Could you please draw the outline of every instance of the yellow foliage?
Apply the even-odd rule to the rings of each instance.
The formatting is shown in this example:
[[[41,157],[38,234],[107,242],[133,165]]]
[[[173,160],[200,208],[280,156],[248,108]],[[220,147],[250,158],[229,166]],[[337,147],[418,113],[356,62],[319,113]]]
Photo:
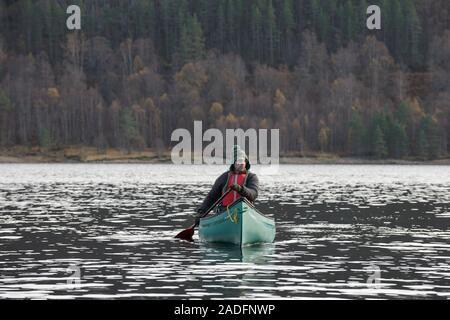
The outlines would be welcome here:
[[[136,116],[141,116],[146,113],[145,112],[145,111],[140,105],[136,104],[133,104],[132,107],[133,112],[135,115]]]
[[[226,125],[231,128],[232,127],[237,127],[238,125],[238,120],[234,114],[230,113],[226,116]]]
[[[417,98],[413,98],[406,102],[409,107],[413,118],[417,120],[418,119],[422,118],[425,114],[425,113],[419,102]]]
[[[144,105],[145,109],[150,110],[154,109],[155,107],[153,99],[150,97],[146,99],[145,100]]]
[[[284,94],[281,90],[277,89],[275,93],[274,102],[274,106],[280,106],[278,107],[283,108],[285,105],[287,100]]]
[[[207,82],[208,78],[205,70],[201,65],[192,63],[187,63],[189,64],[184,65],[182,69],[175,75],[175,79],[178,85],[182,88],[186,90],[193,89],[191,88],[199,89]]]
[[[169,94],[165,93],[160,97],[160,101],[163,102],[167,102],[169,99],[168,95]]]
[[[319,136],[318,137],[322,152],[323,150],[324,152],[329,143],[330,129],[326,127],[322,127],[319,132]]]
[[[110,107],[113,112],[120,112],[118,111],[122,108],[121,107],[118,100],[114,100],[111,105],[111,107]]]
[[[211,117],[216,118],[223,114],[223,108],[222,104],[218,102],[214,102],[211,107],[209,112]]]
[[[268,129],[269,127],[269,122],[267,118],[262,118],[264,119],[261,119],[259,123],[259,127],[263,129]]]
[[[225,128],[225,116],[221,115],[223,116],[221,116],[217,119],[216,120],[215,122],[217,127],[220,128]]]
[[[138,73],[139,72],[144,68],[144,64],[141,58],[137,55],[136,55],[133,62],[133,66],[134,72]]]
[[[47,92],[49,97],[55,99],[60,98],[60,95],[58,89],[54,87],[50,88],[48,88]]]
[[[295,132],[299,132],[301,130],[301,126],[300,121],[298,118],[295,118],[292,122],[292,128]]]
[[[190,111],[192,119],[195,120],[203,120],[204,116],[204,113],[202,108],[198,106],[194,106]]]

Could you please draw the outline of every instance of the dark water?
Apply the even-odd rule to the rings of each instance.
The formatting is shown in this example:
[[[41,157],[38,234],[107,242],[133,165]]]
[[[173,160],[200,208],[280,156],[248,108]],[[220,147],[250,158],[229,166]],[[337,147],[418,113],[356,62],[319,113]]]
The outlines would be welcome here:
[[[242,248],[183,242],[173,239],[174,234],[191,224],[190,215],[223,167],[152,165],[0,165],[0,298],[204,298],[450,298],[450,166],[281,166],[278,173],[269,174],[255,168],[262,183],[261,195],[257,207],[265,214],[275,216],[277,227],[276,243],[265,246]]]

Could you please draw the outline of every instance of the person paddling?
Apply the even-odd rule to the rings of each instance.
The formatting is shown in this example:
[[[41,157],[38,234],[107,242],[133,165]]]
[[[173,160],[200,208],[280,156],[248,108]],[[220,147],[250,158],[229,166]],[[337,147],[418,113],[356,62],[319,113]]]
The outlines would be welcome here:
[[[251,165],[248,158],[243,150],[236,144],[233,148],[233,162],[228,171],[227,171],[217,178],[212,188],[209,192],[200,206],[198,207],[194,216],[195,220],[195,225],[198,225],[200,218],[208,209],[213,204],[229,189],[232,189],[222,200],[219,206],[219,211],[223,211],[226,207],[230,205],[240,198],[244,197],[253,203],[257,198],[259,190],[259,181],[257,175],[249,171]]]

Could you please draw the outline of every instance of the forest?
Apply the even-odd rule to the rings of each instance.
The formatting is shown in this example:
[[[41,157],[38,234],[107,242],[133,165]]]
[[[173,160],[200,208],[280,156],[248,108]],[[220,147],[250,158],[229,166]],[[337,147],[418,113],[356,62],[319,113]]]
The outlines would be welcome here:
[[[364,0],[88,0],[0,0],[0,151],[16,146],[38,147],[47,150],[76,145],[128,150],[165,149],[172,147],[171,134],[177,128],[192,129],[195,120],[202,120],[204,128],[253,128],[280,129],[280,153],[300,156],[316,153],[328,153],[344,157],[436,159],[449,156],[450,147],[450,0],[384,0],[368,2]],[[368,4],[379,4],[382,14],[382,30],[368,30],[366,26]],[[81,30],[68,30],[66,8],[71,4],[79,4],[82,13]]]

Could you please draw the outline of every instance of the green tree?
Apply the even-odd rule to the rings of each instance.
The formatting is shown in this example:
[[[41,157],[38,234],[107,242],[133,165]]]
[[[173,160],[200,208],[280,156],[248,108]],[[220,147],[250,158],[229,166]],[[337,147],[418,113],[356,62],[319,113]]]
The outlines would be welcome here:
[[[402,9],[399,0],[389,0],[389,8],[387,22],[388,20],[388,31],[390,35],[390,41],[388,42],[388,46],[396,59],[402,58],[402,51],[405,46],[403,42],[405,36],[402,32],[404,24],[404,17]]]
[[[196,16],[195,13],[191,20],[191,25],[192,35],[191,42],[192,40],[191,53],[191,57],[196,60],[204,58],[205,52],[205,42],[201,25]]]
[[[324,11],[326,10],[322,9],[321,8],[318,18],[318,34],[319,40],[323,42],[328,43],[329,34],[330,30],[330,21],[329,14],[331,14]]]
[[[356,21],[357,25],[356,28],[357,32],[356,35],[357,35],[359,39],[363,39],[365,34],[367,33],[366,19],[367,19],[367,13],[368,4],[366,0],[359,0],[358,2],[356,14]]]
[[[404,125],[401,125],[396,119],[391,119],[389,125],[389,130],[387,140],[388,141],[389,155],[394,158],[401,158],[407,155],[409,150],[409,144]]]
[[[226,13],[226,22],[225,26],[226,30],[226,50],[234,50],[236,47],[235,39],[235,35],[237,30],[237,23],[235,20],[235,15],[236,15],[235,11],[234,0],[227,0]]]
[[[225,1],[227,0],[218,0],[219,4],[218,6],[217,17],[217,30],[216,47],[222,52],[224,52],[225,48],[226,36],[226,27],[225,6]]]
[[[440,153],[440,139],[438,125],[432,118],[432,117],[428,115],[423,118],[421,122],[421,126],[425,131],[425,133],[427,137],[429,145],[428,148],[428,155],[430,159],[435,159],[439,157]]]
[[[292,53],[292,49],[294,38],[294,33],[293,35],[295,25],[294,14],[294,9],[292,0],[285,0],[282,4],[282,9],[280,23],[281,24],[280,29],[282,33],[282,37],[283,41],[282,49],[284,54],[285,60],[290,61]]]
[[[320,128],[318,136],[319,145],[320,145],[321,152],[323,152],[327,151],[329,144],[331,131],[330,130],[328,127],[324,127]]]
[[[6,93],[1,89],[0,90],[0,112],[7,112],[12,111],[12,103],[10,99]]]
[[[429,150],[430,158],[432,159],[436,159],[441,155],[440,136],[439,130],[438,127],[434,126],[429,130],[428,137],[430,145],[429,146]]]
[[[344,28],[345,41],[347,42],[352,40],[355,38],[356,28],[355,17],[355,13],[353,4],[351,0],[347,0],[345,3],[344,9],[345,23]]]
[[[425,130],[421,128],[418,133],[416,150],[417,154],[420,158],[425,159],[428,157],[428,153],[429,145],[428,140],[426,136]]]
[[[205,54],[205,46],[202,28],[195,14],[194,16],[188,16],[186,23],[182,26],[179,48],[179,54],[182,66],[188,62],[193,61],[204,58]]]
[[[349,133],[348,138],[348,142],[350,149],[351,155],[359,156],[363,155],[364,151],[364,142],[366,131],[363,123],[362,118],[359,112],[354,111],[352,114],[352,118],[350,122]]]
[[[403,101],[397,106],[399,107],[395,110],[394,115],[395,119],[401,124],[405,126],[409,124],[411,120],[411,113],[409,105],[405,102]]]
[[[380,127],[378,126],[377,126],[374,132],[374,136],[373,141],[374,141],[373,148],[373,153],[377,159],[385,158],[386,157],[388,153],[383,133]]]
[[[278,44],[278,32],[276,22],[276,18],[273,5],[271,0],[267,0],[266,4],[265,17],[264,22],[265,20],[265,34],[267,41],[266,48],[267,46],[268,50],[267,61],[271,64],[275,63],[274,62],[276,49]]]
[[[39,131],[39,143],[42,148],[47,149],[51,147],[52,143],[51,135],[49,130],[46,128],[41,128]]]
[[[406,62],[415,67],[423,66],[423,58],[421,46],[422,28],[420,20],[418,16],[417,11],[412,0],[405,0],[404,5],[404,29],[402,37],[403,41],[404,50],[402,56],[406,58]]]
[[[132,110],[129,108],[122,108],[120,112],[120,127],[121,137],[122,135],[123,146],[129,149],[130,148],[133,141],[133,139],[137,138],[138,134],[137,124],[135,119],[133,116]]]
[[[252,8],[251,24],[252,44],[253,58],[255,58],[259,61],[262,61],[262,57],[263,55],[262,50],[263,46],[262,35],[262,15],[260,10],[256,2],[254,2]]]

